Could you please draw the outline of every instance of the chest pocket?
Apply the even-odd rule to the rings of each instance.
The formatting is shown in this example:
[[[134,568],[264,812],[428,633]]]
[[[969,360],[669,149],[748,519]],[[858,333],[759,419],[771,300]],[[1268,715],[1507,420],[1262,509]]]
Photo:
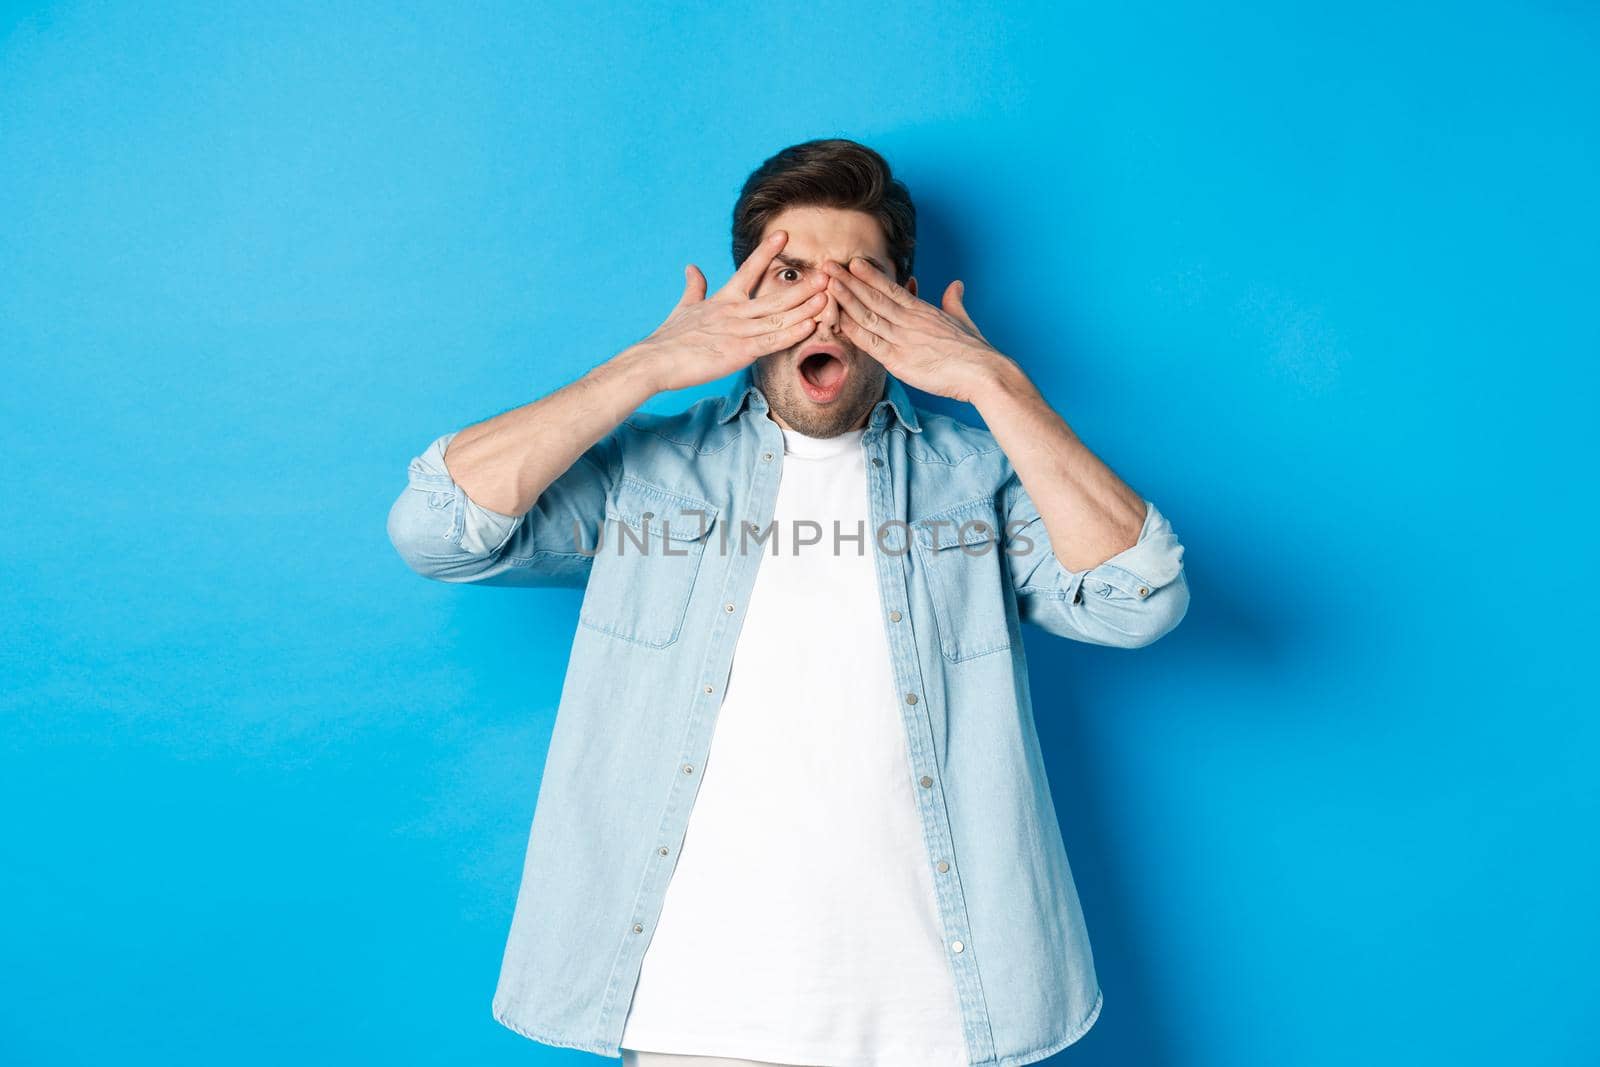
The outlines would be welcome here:
[[[624,477],[609,500],[579,616],[581,625],[627,641],[661,649],[678,639],[718,509],[704,500],[676,493],[629,475]]]
[[[1011,645],[1003,576],[1006,569],[993,501],[979,500],[913,522],[918,556],[927,576],[943,655],[951,661],[960,661],[1009,649]]]

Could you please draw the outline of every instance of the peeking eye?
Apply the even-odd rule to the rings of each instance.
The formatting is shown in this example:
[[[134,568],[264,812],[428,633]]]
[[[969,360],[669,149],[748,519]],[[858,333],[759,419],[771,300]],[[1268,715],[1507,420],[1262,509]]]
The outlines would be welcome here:
[[[792,273],[796,275],[796,278],[792,281],[798,281],[798,272],[797,268],[789,267],[780,269],[778,276],[782,279],[783,275]]]

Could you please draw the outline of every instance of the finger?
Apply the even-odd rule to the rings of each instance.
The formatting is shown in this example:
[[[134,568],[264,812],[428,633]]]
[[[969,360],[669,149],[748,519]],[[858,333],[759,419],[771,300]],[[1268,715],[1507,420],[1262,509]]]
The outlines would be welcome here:
[[[828,292],[838,300],[844,311],[860,325],[872,333],[882,337],[887,341],[893,341],[896,332],[895,324],[865,302],[850,284],[836,276],[829,285]]]
[[[904,307],[913,307],[918,299],[862,257],[854,257],[849,265],[849,269],[853,277],[860,278],[895,304]]]
[[[885,338],[862,325],[848,314],[839,318],[840,329],[855,346],[880,362],[885,362],[892,347]]]
[[[942,299],[942,307],[945,312],[955,318],[981,339],[986,340],[967,312],[962,301],[964,294],[964,282],[957,280],[951,283],[947,288]]]
[[[824,274],[817,274],[802,282],[777,286],[771,292],[755,298],[739,302],[734,305],[737,315],[758,319],[774,312],[787,310],[807,300],[826,286],[828,277]]]
[[[754,249],[719,293],[719,295],[733,295],[748,300],[754,288],[786,241],[787,233],[781,229],[770,234]]]
[[[686,279],[685,289],[678,303],[679,307],[698,302],[704,299],[707,291],[707,283],[705,277],[694,264],[689,264],[685,269]]]
[[[865,281],[851,274],[846,270],[830,264],[828,272],[833,280],[830,290],[841,287],[855,296],[858,301],[892,322],[903,322],[907,317],[907,309],[896,303],[886,295]]]
[[[814,318],[826,307],[827,293],[816,292],[803,303],[791,308],[777,310],[761,316],[741,319],[732,327],[732,332],[739,336],[755,336],[767,332],[786,329],[803,318]]]
[[[817,325],[813,315],[806,315],[798,322],[782,329],[770,329],[753,337],[745,338],[738,343],[752,358],[781,351],[798,344],[811,334]]]

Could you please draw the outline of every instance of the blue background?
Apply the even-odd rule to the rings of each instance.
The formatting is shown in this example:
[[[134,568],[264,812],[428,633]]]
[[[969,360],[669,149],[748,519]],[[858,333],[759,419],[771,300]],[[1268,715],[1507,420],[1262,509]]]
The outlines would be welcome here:
[[[747,172],[787,143],[850,136],[884,151],[918,199],[924,295],[964,277],[973,316],[1119,474],[1161,506],[1186,544],[1193,607],[1176,633],[1138,653],[1030,636],[1037,715],[1107,998],[1096,1028],[1055,1061],[1082,1065],[1565,1064],[1596,1061],[1597,838],[1594,482],[1597,16],[1587,4],[1301,6],[928,5],[878,13],[822,1],[753,12],[746,6],[47,5],[6,8],[0,28],[0,337],[6,497],[0,770],[0,1061],[22,1064],[601,1063],[527,1042],[491,1020],[490,1003],[578,601],[577,593],[454,588],[409,573],[384,534],[407,462],[437,435],[541,396],[655,328],[679,296],[685,262],[726,280],[732,202]],[[651,401],[670,411],[720,384]]]

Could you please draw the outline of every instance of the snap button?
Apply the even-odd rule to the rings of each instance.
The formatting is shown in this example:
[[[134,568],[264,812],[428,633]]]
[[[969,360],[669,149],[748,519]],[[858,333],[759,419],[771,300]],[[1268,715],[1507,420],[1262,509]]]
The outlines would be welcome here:
[[[949,864],[945,861],[940,860],[936,867],[941,873],[949,871]]]
[[[952,941],[951,949],[955,952],[960,953],[964,950],[964,946],[963,942],[959,940]]]
[[[911,705],[915,705],[918,699],[916,693],[908,693],[906,696],[906,702]]]
[[[897,622],[901,620],[902,616],[900,611],[896,610],[891,610],[889,614],[890,621]]]
[[[930,776],[924,775],[919,780],[921,786],[925,788],[931,787],[933,783],[933,780]]]

